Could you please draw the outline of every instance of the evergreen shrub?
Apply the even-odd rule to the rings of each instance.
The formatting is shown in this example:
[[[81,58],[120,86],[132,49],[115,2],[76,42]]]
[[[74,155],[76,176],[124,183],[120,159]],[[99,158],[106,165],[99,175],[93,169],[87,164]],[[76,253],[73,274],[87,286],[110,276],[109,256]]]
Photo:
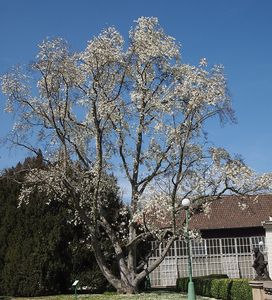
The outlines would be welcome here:
[[[243,279],[234,279],[232,282],[231,288],[230,291],[230,299],[233,300],[251,300],[253,299],[252,294],[252,288],[249,286],[248,281],[249,280]]]
[[[248,283],[248,279],[230,279],[225,275],[212,275],[210,276],[198,277],[194,277],[193,280],[196,294],[208,297],[224,300],[252,300],[252,290]],[[187,278],[179,278],[176,285],[177,291],[183,292],[187,292],[188,285],[189,279]]]

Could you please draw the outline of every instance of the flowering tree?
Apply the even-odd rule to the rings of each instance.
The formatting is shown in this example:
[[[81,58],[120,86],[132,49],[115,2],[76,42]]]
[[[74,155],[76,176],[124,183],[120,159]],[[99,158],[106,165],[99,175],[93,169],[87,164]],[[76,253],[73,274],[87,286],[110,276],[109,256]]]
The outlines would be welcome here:
[[[69,199],[74,212],[74,220],[80,220],[89,228],[92,245],[98,265],[107,279],[119,292],[132,293],[137,292],[139,283],[161,263],[173,241],[183,234],[183,225],[176,221],[180,211],[180,200],[190,196],[194,207],[208,209],[208,202],[228,191],[240,194],[259,191],[268,187],[271,181],[271,175],[256,176],[240,159],[233,158],[222,148],[209,147],[203,128],[205,121],[217,115],[222,120],[232,119],[233,115],[222,66],[207,67],[207,60],[202,58],[198,67],[181,63],[180,48],[173,38],[165,34],[157,19],[141,17],[129,33],[129,40],[126,44],[115,28],[108,28],[88,42],[86,49],[79,53],[70,53],[66,42],[61,39],[47,40],[39,46],[39,52],[29,74],[18,68],[2,77],[2,89],[8,98],[6,110],[15,113],[17,120],[9,138],[15,143],[37,153],[37,147],[43,149],[49,166],[42,170],[33,169],[28,175],[20,196],[20,201],[26,201],[33,191],[33,185],[54,199]],[[126,177],[131,190],[129,208],[121,208],[119,212],[128,223],[122,222],[117,226],[107,219],[107,208],[111,199],[110,194],[117,195],[115,179],[108,175],[116,171]],[[160,258],[150,264],[146,264],[148,257],[137,265],[137,246],[143,241],[150,238],[165,242],[165,248]],[[106,234],[112,245],[119,268],[119,276],[113,274],[105,261],[99,241],[102,234]],[[170,228],[162,229],[165,221]]]

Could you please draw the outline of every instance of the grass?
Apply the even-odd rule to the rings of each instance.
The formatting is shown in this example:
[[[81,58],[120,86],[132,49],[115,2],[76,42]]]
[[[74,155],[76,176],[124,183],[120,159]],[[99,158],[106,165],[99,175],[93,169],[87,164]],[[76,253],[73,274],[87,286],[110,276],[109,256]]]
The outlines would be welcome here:
[[[99,294],[87,295],[79,295],[77,296],[77,300],[128,300],[178,300],[187,299],[187,297],[183,296],[179,293],[159,291],[157,292],[147,293],[143,293],[136,295],[125,295],[109,294],[105,294],[97,295]],[[73,295],[58,295],[58,296],[36,297],[23,297],[10,298],[13,300],[75,300],[75,296]],[[197,300],[208,299],[199,296],[198,295]]]

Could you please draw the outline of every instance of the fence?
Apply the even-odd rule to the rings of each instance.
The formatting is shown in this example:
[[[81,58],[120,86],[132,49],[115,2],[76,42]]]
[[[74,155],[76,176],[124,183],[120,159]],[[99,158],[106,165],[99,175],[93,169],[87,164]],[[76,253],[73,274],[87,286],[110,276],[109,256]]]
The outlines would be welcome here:
[[[255,276],[252,266],[254,260],[252,250],[255,247],[259,246],[259,242],[263,241],[263,249],[265,249],[265,238],[262,236],[258,236],[254,237],[244,237],[226,238],[190,240],[193,275],[193,277],[214,274],[226,274],[231,278],[254,278]],[[179,240],[174,242],[163,262],[150,275],[151,283],[152,287],[158,287],[175,286],[177,278],[188,276],[188,255],[186,242],[183,240]],[[153,256],[149,259],[150,263],[158,257],[165,246],[153,241],[151,246],[154,251]]]

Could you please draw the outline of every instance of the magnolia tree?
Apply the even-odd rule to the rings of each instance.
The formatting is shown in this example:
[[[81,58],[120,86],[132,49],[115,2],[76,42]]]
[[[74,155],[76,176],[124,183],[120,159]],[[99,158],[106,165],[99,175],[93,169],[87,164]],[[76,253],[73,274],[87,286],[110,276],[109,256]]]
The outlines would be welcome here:
[[[74,212],[74,220],[82,222],[89,228],[92,249],[102,273],[119,292],[128,293],[137,292],[139,283],[161,263],[174,240],[183,235],[183,223],[176,220],[180,219],[181,201],[184,197],[190,197],[193,209],[209,211],[209,201],[227,192],[241,194],[257,192],[268,188],[272,180],[269,174],[258,176],[239,159],[231,157],[223,148],[210,147],[203,129],[204,123],[216,115],[222,120],[232,120],[233,116],[222,66],[208,67],[206,59],[201,59],[198,67],[182,63],[179,45],[174,38],[166,35],[156,18],[138,18],[126,43],[116,29],[111,27],[89,41],[85,50],[77,53],[71,53],[65,41],[61,39],[46,40],[39,45],[39,53],[29,69],[16,68],[2,77],[2,91],[7,97],[6,111],[14,113],[16,121],[9,137],[12,142],[35,152],[42,148],[48,166],[43,169],[32,169],[25,179],[19,201],[27,201],[30,195],[38,190],[49,195],[49,199],[68,200]],[[108,195],[118,193],[115,180],[110,174],[126,177],[130,192],[129,205],[118,212],[127,222],[122,222],[116,226],[107,218],[107,208],[112,198]],[[141,261],[137,260],[137,248],[141,242],[150,239],[164,242],[165,247],[160,257],[147,264],[150,253]],[[103,233],[110,240],[119,269],[119,275],[113,274],[105,259],[99,242]]]

